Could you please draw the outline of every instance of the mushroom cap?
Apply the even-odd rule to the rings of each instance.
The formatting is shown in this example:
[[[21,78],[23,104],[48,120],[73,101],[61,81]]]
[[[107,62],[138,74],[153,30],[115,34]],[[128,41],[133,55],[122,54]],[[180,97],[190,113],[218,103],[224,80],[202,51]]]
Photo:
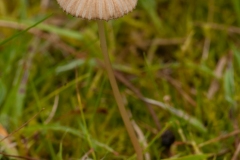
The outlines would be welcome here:
[[[137,0],[57,0],[57,1],[63,10],[70,14],[74,16],[79,17],[90,20],[93,19],[97,19],[108,20],[118,18],[132,11],[135,7],[137,3]]]

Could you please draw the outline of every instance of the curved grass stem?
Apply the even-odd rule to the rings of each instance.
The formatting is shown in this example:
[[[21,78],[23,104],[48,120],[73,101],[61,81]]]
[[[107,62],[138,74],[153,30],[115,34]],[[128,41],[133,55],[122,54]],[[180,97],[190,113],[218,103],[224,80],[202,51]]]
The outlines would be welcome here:
[[[142,160],[142,150],[135,133],[132,125],[131,124],[126,108],[124,106],[123,100],[120,93],[113,71],[111,63],[109,58],[108,51],[107,47],[106,40],[104,25],[104,21],[98,20],[98,27],[99,31],[100,43],[105,62],[106,68],[111,86],[113,91],[114,96],[118,106],[121,116],[123,120],[129,136],[134,147],[137,157],[138,160]]]
[[[84,114],[83,109],[84,109],[82,103],[81,95],[80,95],[78,83],[76,81],[76,86],[77,98],[79,106],[80,113],[83,124],[85,128],[84,131],[85,131],[84,133],[86,136],[86,138],[89,144],[92,149],[91,150],[93,149],[92,141],[91,140],[90,136],[88,132],[87,125]],[[94,160],[96,160],[97,159],[95,154],[94,150],[91,152],[91,153],[93,157]],[[78,73],[76,70],[76,80],[78,77]]]

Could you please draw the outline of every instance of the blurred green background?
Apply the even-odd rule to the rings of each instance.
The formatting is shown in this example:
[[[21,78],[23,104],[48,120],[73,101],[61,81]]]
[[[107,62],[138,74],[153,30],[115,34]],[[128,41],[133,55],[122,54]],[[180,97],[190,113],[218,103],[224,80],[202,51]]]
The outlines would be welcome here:
[[[240,0],[139,0],[135,10],[122,18],[111,20],[105,23],[110,56],[126,106],[131,113],[134,126],[145,151],[145,159],[149,160],[160,159],[199,160],[204,159],[227,160],[238,160],[240,149],[239,125],[240,121],[239,107],[240,91]],[[63,12],[55,0],[41,0],[37,1],[23,0],[0,0],[0,7],[0,140],[8,135],[7,139],[0,141],[0,159],[17,159],[12,156],[25,159],[82,159],[87,157],[91,159],[134,159],[134,151],[116,105],[104,66],[100,49],[96,22],[76,18]],[[154,112],[148,112],[149,108]]]

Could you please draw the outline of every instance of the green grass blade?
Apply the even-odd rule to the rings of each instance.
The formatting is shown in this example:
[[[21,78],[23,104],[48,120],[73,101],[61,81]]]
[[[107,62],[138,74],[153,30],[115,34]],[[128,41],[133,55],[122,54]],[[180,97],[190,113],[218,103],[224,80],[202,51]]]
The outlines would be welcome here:
[[[185,112],[181,110],[175,108],[164,104],[164,103],[151,99],[147,98],[144,98],[144,101],[150,104],[155,105],[163,109],[168,111],[172,114],[186,121],[194,127],[200,131],[204,133],[208,132],[207,131],[206,127],[197,119],[196,118],[191,116]]]
[[[209,156],[207,155],[204,154],[200,155],[191,155],[183,157],[178,158],[174,158],[164,159],[162,160],[204,160]]]
[[[0,46],[1,46],[14,39],[25,33],[32,28],[33,28],[40,24],[47,19],[53,15],[49,15],[45,17],[44,18],[37,22],[25,29],[21,31],[6,39],[1,42],[0,41]]]

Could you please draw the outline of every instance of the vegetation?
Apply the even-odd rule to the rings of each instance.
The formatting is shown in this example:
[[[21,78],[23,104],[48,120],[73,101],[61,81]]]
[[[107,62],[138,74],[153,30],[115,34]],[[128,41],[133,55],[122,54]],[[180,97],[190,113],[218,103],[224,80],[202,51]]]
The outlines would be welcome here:
[[[180,0],[139,0],[137,8],[131,13],[119,19],[109,21],[105,24],[110,55],[116,77],[134,127],[144,150],[144,156],[146,160],[162,159],[193,160],[213,159],[218,160],[238,160],[240,152],[240,110],[239,106],[240,98],[240,0],[210,0],[206,1]],[[105,69],[100,48],[96,22],[75,18],[62,12],[56,1],[45,0],[35,1],[22,0],[14,1],[2,0],[0,4],[0,159],[36,159],[40,160],[45,159],[61,160],[72,159],[135,159],[135,153],[116,105]]]

